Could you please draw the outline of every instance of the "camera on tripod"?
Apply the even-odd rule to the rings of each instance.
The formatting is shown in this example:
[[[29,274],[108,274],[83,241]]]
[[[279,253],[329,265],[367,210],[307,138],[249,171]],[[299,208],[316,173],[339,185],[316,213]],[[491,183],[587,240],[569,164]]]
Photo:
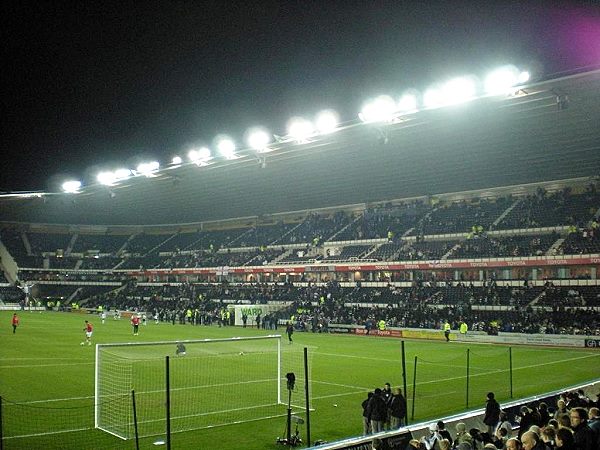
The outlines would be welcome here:
[[[288,373],[286,374],[287,384],[287,389],[290,391],[294,390],[296,377],[294,373]]]
[[[286,437],[284,438],[278,437],[276,441],[279,444],[285,445],[293,447],[300,445],[302,441],[299,435],[299,425],[304,423],[304,421],[301,417],[292,415],[291,401],[293,392],[295,385],[296,377],[294,373],[290,372],[285,375],[287,382],[288,398],[288,402],[286,426]],[[291,433],[292,422],[296,424],[294,434]]]
[[[278,437],[276,441],[277,444],[286,445],[294,447],[299,445],[303,442],[299,435],[299,425],[304,424],[304,419],[298,416],[292,415],[291,418],[291,422],[295,423],[296,425],[294,434],[290,435],[289,439],[285,438]]]

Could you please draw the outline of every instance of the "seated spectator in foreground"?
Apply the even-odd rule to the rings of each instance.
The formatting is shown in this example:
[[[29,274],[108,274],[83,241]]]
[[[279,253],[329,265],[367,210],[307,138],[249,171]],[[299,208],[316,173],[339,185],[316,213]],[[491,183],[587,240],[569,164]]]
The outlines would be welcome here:
[[[506,431],[509,437],[512,432],[512,426],[510,422],[508,420],[508,414],[504,411],[503,410],[500,414],[498,423],[495,431],[494,434],[497,435],[498,430],[503,429],[507,430]]]
[[[597,450],[597,437],[594,431],[587,424],[588,415],[586,409],[581,407],[576,407],[571,410],[569,414],[575,442],[577,448],[581,450]]]
[[[428,426],[429,435],[421,437],[421,442],[423,442],[427,450],[440,450],[440,442],[443,438],[439,435],[437,424],[432,424]]]
[[[457,432],[455,441],[455,445],[458,447],[460,444],[465,443],[469,444],[472,449],[474,444],[473,438],[466,430],[466,426],[463,422],[456,423],[456,432]]]
[[[521,440],[524,450],[547,450],[547,448],[538,435],[533,431],[528,431],[523,434]]]
[[[425,445],[423,443],[416,439],[411,439],[409,442],[409,449],[413,450],[426,450],[425,447]]]
[[[541,433],[541,438],[545,445],[551,449],[554,449],[556,446],[556,430],[553,426],[549,425],[545,427],[544,428]]]
[[[522,445],[520,441],[516,438],[512,438],[508,439],[505,446],[506,450],[522,450]]]
[[[506,428],[498,428],[492,440],[496,448],[500,449],[504,449],[508,440],[508,434]]]
[[[566,427],[561,427],[556,432],[556,448],[563,450],[576,450],[575,442],[573,433],[571,429]]]
[[[568,413],[565,413],[558,416],[557,419],[559,426],[559,428],[571,428],[571,421]]]
[[[439,433],[442,438],[448,440],[450,444],[451,447],[453,443],[453,440],[449,431],[445,429],[445,423],[441,420],[437,422],[438,430]]]
[[[451,450],[451,444],[449,440],[444,438],[439,442],[440,446],[440,450]]]
[[[600,438],[600,409],[596,407],[593,407],[589,409],[588,413],[589,417],[588,424],[589,427],[596,432],[596,433]]]
[[[557,400],[557,408],[554,414],[554,418],[557,419],[561,414],[565,414],[568,413],[566,406],[566,402],[562,399]]]

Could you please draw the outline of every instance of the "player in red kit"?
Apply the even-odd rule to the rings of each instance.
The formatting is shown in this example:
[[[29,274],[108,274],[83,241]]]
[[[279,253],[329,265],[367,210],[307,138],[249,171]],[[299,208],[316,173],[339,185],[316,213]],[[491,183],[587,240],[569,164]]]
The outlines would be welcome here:
[[[82,330],[85,332],[86,340],[85,342],[81,342],[80,345],[84,345],[86,341],[88,345],[91,345],[91,339],[93,331],[93,325],[89,322],[86,319],[85,324],[85,328]]]
[[[140,319],[137,315],[134,315],[131,319],[131,323],[133,327],[133,334],[137,336],[138,334]]]
[[[14,313],[12,319],[11,324],[12,322],[13,334],[17,333],[16,332],[16,330],[19,324],[19,319],[16,313]]]

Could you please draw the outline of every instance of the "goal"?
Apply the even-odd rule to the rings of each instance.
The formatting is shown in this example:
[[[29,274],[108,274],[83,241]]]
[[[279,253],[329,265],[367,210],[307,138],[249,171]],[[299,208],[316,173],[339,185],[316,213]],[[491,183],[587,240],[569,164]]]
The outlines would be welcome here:
[[[135,437],[132,392],[134,390],[139,437],[164,435],[166,412],[167,372],[170,398],[170,432],[179,432],[283,416],[287,412],[288,395],[286,374],[292,372],[296,375],[296,395],[291,395],[294,410],[303,410],[305,377],[303,350],[294,346],[282,346],[280,334],[260,337],[171,341],[140,343],[96,344],[95,387],[95,427],[122,438],[129,439]],[[175,354],[179,343],[185,345],[185,355]]]

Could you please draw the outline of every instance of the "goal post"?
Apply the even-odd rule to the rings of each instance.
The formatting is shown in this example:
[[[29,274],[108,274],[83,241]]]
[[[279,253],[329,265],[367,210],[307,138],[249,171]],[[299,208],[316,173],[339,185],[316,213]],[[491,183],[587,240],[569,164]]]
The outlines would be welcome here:
[[[134,438],[134,430],[131,391],[135,390],[139,437],[164,434],[166,389],[165,382],[165,357],[169,356],[171,412],[171,432],[179,432],[283,416],[286,414],[288,399],[286,373],[294,372],[301,387],[304,382],[304,357],[301,347],[282,345],[281,335],[269,336],[131,343],[97,344],[95,371],[95,427],[124,439]],[[292,407],[303,411],[302,395],[296,395]],[[185,347],[185,354],[176,351],[180,343]]]

